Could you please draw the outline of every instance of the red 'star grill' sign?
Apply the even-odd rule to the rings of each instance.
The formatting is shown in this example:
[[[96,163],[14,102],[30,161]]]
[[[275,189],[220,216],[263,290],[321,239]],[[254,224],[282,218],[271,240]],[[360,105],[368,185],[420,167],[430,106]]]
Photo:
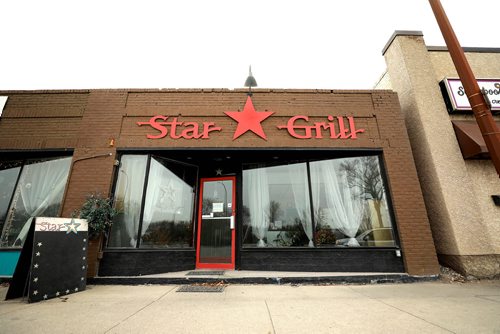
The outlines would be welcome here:
[[[280,125],[276,127],[281,130],[287,130],[292,137],[300,139],[306,139],[315,138],[320,139],[324,138],[339,139],[357,139],[357,134],[365,132],[365,129],[356,129],[354,118],[350,117],[333,116],[329,115],[326,122],[316,122],[310,125],[308,116],[299,115],[290,118],[286,125]],[[216,126],[215,122],[204,122],[202,123],[178,121],[178,117],[169,118],[169,116],[158,115],[153,117],[147,122],[137,122],[138,126],[148,125],[157,130],[159,133],[146,135],[148,139],[159,139],[168,136],[173,139],[209,139],[211,132],[217,131],[222,131],[222,127]],[[257,112],[254,107],[251,99],[249,95],[242,112],[238,111],[228,111],[224,113],[238,123],[236,130],[233,136],[233,141],[248,131],[251,131],[267,141],[267,137],[262,127],[262,122],[275,113],[270,111]]]

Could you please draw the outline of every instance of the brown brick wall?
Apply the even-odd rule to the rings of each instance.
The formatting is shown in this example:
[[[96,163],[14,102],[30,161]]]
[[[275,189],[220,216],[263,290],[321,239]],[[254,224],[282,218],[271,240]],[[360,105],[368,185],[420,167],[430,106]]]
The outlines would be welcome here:
[[[116,92],[104,90],[98,90],[90,93],[86,110],[78,132],[78,139],[73,158],[73,167],[68,186],[63,207],[63,215],[67,215],[79,207],[90,193],[99,193],[105,196],[109,196],[111,189],[114,171],[114,162],[116,158],[116,148],[110,145],[110,141],[119,136],[127,93],[123,92]]]
[[[388,141],[383,153],[393,204],[405,265],[410,274],[416,275],[439,274],[439,268],[436,253],[419,183],[408,137],[398,102],[396,93],[373,93],[374,107],[381,135]]]
[[[0,149],[41,149],[61,147],[74,149],[73,165],[63,207],[63,215],[68,215],[79,206],[90,192],[110,193],[114,173],[114,163],[117,150],[131,148],[175,148],[190,147],[209,148],[238,147],[349,148],[382,149],[404,260],[407,272],[416,275],[435,274],[439,272],[434,246],[407,135],[396,94],[389,91],[272,90],[255,90],[252,100],[257,111],[274,111],[274,115],[261,123],[269,140],[264,140],[249,132],[233,141],[232,137],[237,124],[222,112],[242,110],[247,97],[244,90],[96,90],[88,92],[0,92],[0,95],[16,96],[9,99],[0,122]],[[276,125],[285,125],[287,120],[293,115],[308,115],[311,124],[316,121],[327,121],[327,115],[355,117],[356,127],[366,129],[356,140],[322,139],[297,139],[290,136],[286,130],[279,130]],[[212,132],[209,140],[174,140],[168,137],[153,140],[145,138],[147,133],[155,134],[156,130],[148,126],[139,126],[135,123],[148,121],[150,117],[159,114],[171,117],[178,117],[178,121],[213,122],[224,129],[220,132]],[[29,138],[26,134],[19,129],[29,129]],[[110,139],[115,140],[115,146],[110,146]]]

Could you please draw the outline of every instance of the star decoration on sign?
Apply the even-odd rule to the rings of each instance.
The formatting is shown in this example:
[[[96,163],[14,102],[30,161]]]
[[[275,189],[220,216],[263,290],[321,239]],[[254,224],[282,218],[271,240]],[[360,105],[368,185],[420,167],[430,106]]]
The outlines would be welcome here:
[[[217,170],[216,168],[216,176],[221,176],[222,174],[222,169],[218,168]]]
[[[37,246],[40,247],[43,245],[42,242],[38,242]]]
[[[40,266],[38,264],[34,264],[34,268],[38,268]]]
[[[244,107],[242,112],[236,111],[228,111],[224,113],[239,123],[238,124],[232,140],[236,139],[240,136],[250,130],[263,139],[267,140],[267,138],[262,127],[261,122],[271,116],[275,112],[271,112],[265,111],[257,112],[254,107],[250,96],[248,96]]]
[[[69,223],[64,223],[64,224],[67,228],[66,234],[68,234],[72,232],[76,234],[78,234],[77,228],[81,225],[80,223],[76,223],[73,218]]]
[[[42,253],[38,252],[37,251],[36,256],[40,256],[40,254]]]

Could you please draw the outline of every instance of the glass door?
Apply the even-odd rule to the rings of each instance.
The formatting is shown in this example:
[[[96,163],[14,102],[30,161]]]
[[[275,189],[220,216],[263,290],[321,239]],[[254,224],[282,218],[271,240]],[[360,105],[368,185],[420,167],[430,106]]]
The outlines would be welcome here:
[[[198,220],[197,257],[196,268],[205,268],[234,269],[235,263],[235,177],[222,177],[220,178],[213,178],[201,179],[201,185]]]

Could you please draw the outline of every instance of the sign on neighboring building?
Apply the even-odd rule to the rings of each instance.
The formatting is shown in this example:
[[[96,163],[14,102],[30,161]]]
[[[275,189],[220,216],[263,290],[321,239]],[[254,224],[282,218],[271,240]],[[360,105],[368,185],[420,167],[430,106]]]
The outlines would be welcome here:
[[[452,78],[446,78],[440,83],[447,106],[450,113],[454,112],[471,111],[472,109],[470,105],[463,86],[460,79]],[[500,112],[500,79],[477,79],[478,85],[490,102],[492,112]]]

